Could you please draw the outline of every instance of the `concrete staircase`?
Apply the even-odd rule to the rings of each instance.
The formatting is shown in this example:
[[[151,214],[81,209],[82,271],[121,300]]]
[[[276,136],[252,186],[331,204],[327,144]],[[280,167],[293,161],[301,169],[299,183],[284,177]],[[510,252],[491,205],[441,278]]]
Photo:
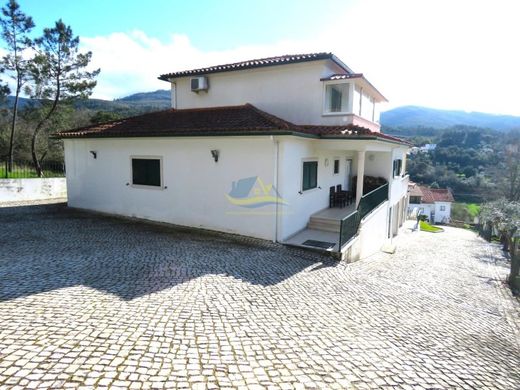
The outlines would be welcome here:
[[[330,232],[339,233],[340,231],[340,220],[314,215],[312,215],[309,220],[307,227],[309,229],[326,231]]]

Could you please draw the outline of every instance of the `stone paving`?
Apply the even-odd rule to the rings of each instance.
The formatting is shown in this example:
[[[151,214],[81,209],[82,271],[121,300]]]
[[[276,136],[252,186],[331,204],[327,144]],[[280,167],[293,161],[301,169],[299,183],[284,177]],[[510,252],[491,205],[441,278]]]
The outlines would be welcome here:
[[[442,234],[405,231],[399,238],[395,255],[380,254],[353,264],[338,263],[324,256],[253,239],[141,223],[71,210],[60,204],[0,208],[0,388],[63,388],[272,389],[391,389],[520,389],[519,304],[502,284],[508,268],[497,247],[481,241],[472,232],[449,228]]]

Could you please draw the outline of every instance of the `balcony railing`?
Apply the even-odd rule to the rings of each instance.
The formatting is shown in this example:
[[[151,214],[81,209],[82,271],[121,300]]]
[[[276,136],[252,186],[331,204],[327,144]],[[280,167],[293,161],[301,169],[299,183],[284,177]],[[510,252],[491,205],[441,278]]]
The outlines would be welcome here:
[[[341,220],[340,225],[340,230],[338,251],[341,252],[342,247],[358,234],[360,223],[365,217],[382,203],[388,199],[388,183],[385,184],[362,196],[356,211]]]
[[[340,225],[340,230],[338,251],[340,252],[343,245],[349,242],[352,238],[356,236],[359,228],[360,220],[360,214],[358,210],[357,210],[352,213],[346,217],[341,220]]]

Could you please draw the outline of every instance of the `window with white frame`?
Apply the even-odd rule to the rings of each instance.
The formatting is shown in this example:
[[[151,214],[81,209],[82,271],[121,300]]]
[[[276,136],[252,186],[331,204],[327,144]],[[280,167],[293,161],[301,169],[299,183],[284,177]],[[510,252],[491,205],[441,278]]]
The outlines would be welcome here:
[[[326,85],[325,92],[325,113],[348,112],[348,105],[350,85],[347,83],[342,83],[340,84],[330,84]]]
[[[440,211],[445,211],[446,210],[446,206],[445,205],[441,205],[440,207]]]

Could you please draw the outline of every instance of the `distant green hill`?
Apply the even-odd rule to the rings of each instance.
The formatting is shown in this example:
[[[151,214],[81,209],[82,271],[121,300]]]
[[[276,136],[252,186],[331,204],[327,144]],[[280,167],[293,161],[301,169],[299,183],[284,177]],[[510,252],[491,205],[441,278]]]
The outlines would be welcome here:
[[[110,101],[110,100],[95,99],[79,100],[74,103],[76,108],[97,111],[117,112],[123,116],[128,116],[146,112],[162,110],[170,108],[170,91],[166,90],[158,90],[153,92],[149,92],[137,93],[123,98]],[[20,98],[20,108],[26,107],[30,104],[39,105],[37,100],[25,98]],[[9,96],[3,106],[11,106],[15,97]]]
[[[520,117],[505,115],[499,115],[484,113],[434,109],[430,108],[415,106],[403,106],[381,113],[381,124],[386,127],[403,127],[407,128],[414,127],[445,128],[460,125],[473,126],[493,129],[503,131],[520,128]]]
[[[165,104],[170,105],[171,92],[168,90],[157,90],[153,92],[146,92],[138,93],[125,97],[115,100],[117,101],[132,102],[147,103],[151,102],[159,104]]]
[[[417,106],[403,106],[381,113],[381,123],[384,128],[420,128],[441,129],[461,125],[494,129],[494,130],[505,131],[516,128],[520,129],[520,117],[504,115],[498,115],[476,112],[471,112],[443,110]],[[163,110],[170,108],[170,90],[157,90],[157,91],[136,93],[122,98],[113,100],[91,99],[79,101],[75,103],[76,108],[97,111],[114,112],[122,116],[131,116],[146,112]],[[21,97],[20,104],[21,109],[30,104],[39,104],[33,100]],[[11,105],[14,99],[11,95],[2,106]]]

